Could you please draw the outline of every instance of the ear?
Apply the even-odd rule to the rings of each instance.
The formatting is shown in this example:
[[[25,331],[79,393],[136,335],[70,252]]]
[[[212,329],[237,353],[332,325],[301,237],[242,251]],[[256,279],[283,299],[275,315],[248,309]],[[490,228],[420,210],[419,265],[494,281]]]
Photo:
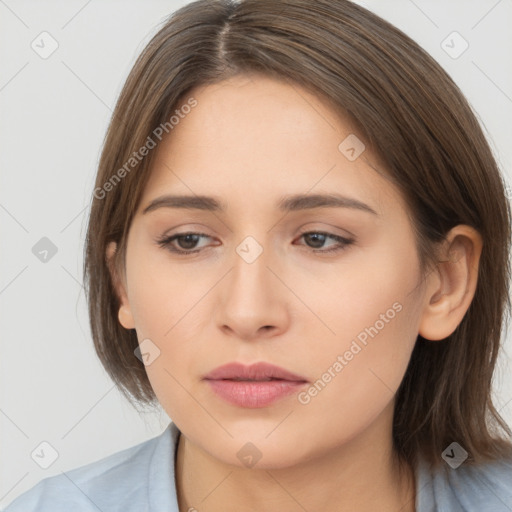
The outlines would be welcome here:
[[[122,279],[118,274],[115,263],[115,255],[117,248],[117,244],[114,242],[110,242],[107,247],[106,252],[106,259],[114,288],[121,304],[118,313],[118,318],[121,325],[127,329],[134,329],[135,327],[133,317],[126,293],[125,284]]]
[[[427,278],[427,283],[424,307],[419,327],[419,334],[424,338],[430,340],[441,340],[452,334],[460,323],[469,307],[474,296],[477,284],[479,262],[482,249],[482,239],[480,234],[470,226],[458,225],[449,231],[441,248],[441,257],[436,267]]]

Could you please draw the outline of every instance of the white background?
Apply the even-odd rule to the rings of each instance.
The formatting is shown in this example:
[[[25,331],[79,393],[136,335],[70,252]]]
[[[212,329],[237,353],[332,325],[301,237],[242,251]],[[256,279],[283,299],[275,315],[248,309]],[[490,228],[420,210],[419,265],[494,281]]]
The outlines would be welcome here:
[[[46,1],[0,0],[1,72],[0,76],[1,140],[0,222],[1,226],[0,264],[1,368],[0,423],[1,435],[0,506],[4,506],[43,478],[83,465],[160,434],[170,420],[165,412],[139,415],[122,397],[104,371],[93,350],[81,281],[83,242],[90,198],[103,137],[115,102],[134,60],[168,14],[188,2],[172,0],[130,1],[96,0]],[[512,2],[508,0],[368,0],[359,2],[402,29],[428,51],[454,78],[477,112],[503,171],[511,177],[512,51]],[[512,425],[511,342],[508,338],[495,382],[497,405],[505,419]],[[60,455],[47,470],[38,467],[29,454],[43,441],[49,442]],[[48,59],[42,59],[30,46],[42,31],[48,31],[60,46]],[[470,44],[461,56],[453,60],[441,47],[441,42],[455,30]],[[40,262],[31,249],[45,235],[59,248],[57,254],[46,263]]]

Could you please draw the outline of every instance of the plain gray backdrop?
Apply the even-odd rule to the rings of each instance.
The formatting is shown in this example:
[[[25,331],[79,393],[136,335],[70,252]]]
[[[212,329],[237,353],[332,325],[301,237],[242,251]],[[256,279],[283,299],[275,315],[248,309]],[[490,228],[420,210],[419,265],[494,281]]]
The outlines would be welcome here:
[[[1,349],[0,420],[1,435],[0,508],[43,478],[86,464],[160,434],[170,420],[165,412],[139,415],[117,391],[94,353],[81,280],[83,243],[90,199],[104,134],[118,95],[134,61],[166,16],[189,1],[163,0],[141,1],[101,0],[44,1],[0,0],[1,71],[0,76],[1,137],[0,170],[1,273],[0,280]],[[358,2],[404,30],[448,71],[476,110],[501,168],[507,176],[511,177],[512,51],[512,2],[508,0],[368,0]],[[494,384],[497,407],[510,425],[512,421],[511,343],[508,336]],[[37,255],[41,246],[48,250],[45,263]]]

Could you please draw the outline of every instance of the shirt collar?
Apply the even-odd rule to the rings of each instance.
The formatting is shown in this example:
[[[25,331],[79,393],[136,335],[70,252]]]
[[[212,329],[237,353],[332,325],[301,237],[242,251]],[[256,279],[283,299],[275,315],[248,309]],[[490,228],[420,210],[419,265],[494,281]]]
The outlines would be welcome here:
[[[175,458],[179,437],[181,433],[175,424],[172,421],[165,430],[159,437],[155,446],[150,462],[148,470],[148,492],[147,501],[149,505],[148,512],[160,512],[164,510],[167,512],[179,512],[175,478]]]

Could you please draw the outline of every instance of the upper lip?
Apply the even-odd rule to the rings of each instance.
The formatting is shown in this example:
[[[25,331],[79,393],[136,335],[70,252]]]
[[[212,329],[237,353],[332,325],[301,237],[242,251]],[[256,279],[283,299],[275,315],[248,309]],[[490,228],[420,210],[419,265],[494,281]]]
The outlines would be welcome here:
[[[269,363],[263,362],[256,363],[249,366],[236,362],[232,362],[216,368],[203,377],[204,379],[211,380],[233,379],[248,380],[262,380],[277,379],[300,382],[308,382],[304,377],[294,374],[284,369]]]

